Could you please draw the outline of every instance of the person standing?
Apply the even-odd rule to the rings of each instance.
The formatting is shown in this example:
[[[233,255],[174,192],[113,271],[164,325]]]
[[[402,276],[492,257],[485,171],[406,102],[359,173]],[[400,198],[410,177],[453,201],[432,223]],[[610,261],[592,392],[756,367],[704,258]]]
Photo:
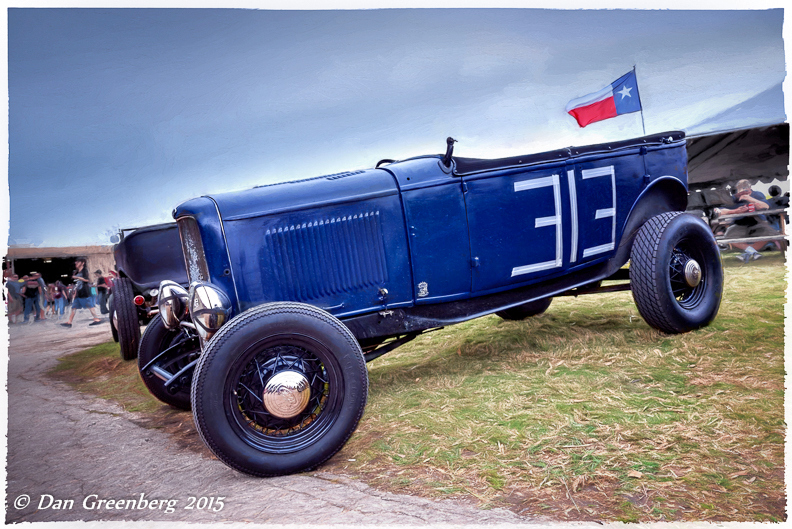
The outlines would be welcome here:
[[[36,278],[36,272],[31,272],[30,275],[23,276],[24,284],[20,291],[20,292],[24,298],[24,312],[23,321],[28,323],[30,314],[32,311],[34,315],[34,321],[40,321],[39,313],[40,311],[39,299],[40,291],[40,286]]]
[[[46,308],[44,314],[45,319],[55,314],[54,295],[55,288],[54,284],[49,283],[51,284],[47,284],[46,293]]]
[[[39,315],[39,319],[43,320],[46,319],[45,314],[46,310],[48,306],[47,293],[47,285],[40,273],[33,272],[39,285],[39,304],[40,310]]]
[[[108,287],[108,291],[107,306],[109,311],[111,311],[113,307],[114,286],[118,278],[118,274],[113,270],[109,270],[108,275],[105,279]]]
[[[24,308],[24,302],[20,292],[23,284],[19,282],[19,277],[15,273],[9,276],[5,286],[7,287],[9,303],[8,304],[8,315],[10,323],[16,323],[16,317],[22,313]]]
[[[63,323],[60,325],[68,328],[72,326],[72,323],[78,309],[87,308],[93,317],[93,322],[88,325],[97,325],[102,323],[103,321],[95,312],[91,296],[91,286],[88,272],[85,268],[86,260],[83,258],[76,258],[75,263],[76,270],[71,274],[75,282],[75,287],[76,293],[72,303],[71,312],[67,323]]]
[[[67,293],[65,285],[58,279],[54,285],[53,300],[56,314],[59,320],[64,314],[65,310],[65,305]]]
[[[97,269],[95,273],[96,277],[96,288],[98,292],[98,301],[99,309],[101,314],[108,314],[109,312],[107,305],[107,299],[109,296],[109,290],[108,285],[106,279],[102,275],[102,271]]]

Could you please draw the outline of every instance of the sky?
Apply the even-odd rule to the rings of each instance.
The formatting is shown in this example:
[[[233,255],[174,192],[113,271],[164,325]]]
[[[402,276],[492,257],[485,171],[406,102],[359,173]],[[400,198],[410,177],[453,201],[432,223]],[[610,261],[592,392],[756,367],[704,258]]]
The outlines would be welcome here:
[[[466,157],[500,157],[641,136],[673,129],[695,134],[785,122],[783,10],[731,11],[561,10],[523,9],[394,9],[307,11],[236,9],[31,9],[8,9],[8,132],[9,244],[47,246],[110,244],[109,234],[119,229],[172,221],[173,207],[194,196],[249,188],[258,185],[372,167],[382,158],[398,159],[444,152],[447,135],[456,138],[455,154]],[[635,67],[643,110],[580,128],[564,109],[570,100],[601,89]]]

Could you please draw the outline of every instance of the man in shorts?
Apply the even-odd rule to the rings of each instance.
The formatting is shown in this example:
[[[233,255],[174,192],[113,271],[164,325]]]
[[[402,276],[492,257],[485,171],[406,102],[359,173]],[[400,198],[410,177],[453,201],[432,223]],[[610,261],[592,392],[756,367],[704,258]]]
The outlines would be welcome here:
[[[718,215],[748,213],[771,209],[763,194],[757,191],[753,191],[748,180],[740,180],[735,185],[735,191],[733,195],[735,207],[731,209],[723,208],[715,208],[714,212]],[[735,219],[733,225],[728,228],[724,235],[724,239],[737,239],[754,237],[777,236],[782,239],[782,235],[771,226],[764,215],[753,215]],[[767,244],[767,240],[750,244],[746,243],[729,243],[734,247],[745,251],[736,258],[746,263],[763,257],[758,251]]]
[[[91,294],[91,286],[88,272],[85,268],[86,260],[83,258],[76,258],[75,263],[76,270],[73,273],[72,277],[75,281],[76,293],[71,306],[71,312],[67,323],[60,324],[65,327],[71,327],[74,318],[78,309],[87,308],[93,317],[93,322],[88,325],[97,325],[102,323],[103,321],[95,312]]]

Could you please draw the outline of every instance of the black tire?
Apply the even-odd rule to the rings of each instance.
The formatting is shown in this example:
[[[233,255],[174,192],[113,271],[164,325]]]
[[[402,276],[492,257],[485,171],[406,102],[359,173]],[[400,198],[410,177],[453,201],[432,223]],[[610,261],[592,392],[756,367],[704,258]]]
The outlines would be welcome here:
[[[553,297],[543,298],[543,299],[531,302],[504,310],[496,312],[497,315],[503,319],[507,320],[518,321],[544,313],[549,307],[552,301]]]
[[[365,408],[368,388],[367,370],[359,344],[346,326],[326,312],[309,305],[283,302],[267,304],[248,310],[225,325],[206,345],[195,371],[192,388],[193,415],[197,430],[212,453],[229,466],[241,472],[262,477],[294,473],[315,468],[330,458],[345,444],[356,428]],[[263,394],[268,381],[274,385],[288,375],[295,373],[294,389],[281,399],[282,391]],[[294,406],[285,414],[275,415],[279,405]],[[268,410],[263,403],[268,397],[274,402]]]
[[[696,217],[680,212],[659,214],[648,220],[641,228],[635,238],[631,252],[630,278],[633,297],[641,315],[649,325],[661,331],[672,334],[686,332],[708,325],[717,315],[722,296],[723,282],[723,272],[720,254],[714,237],[706,224]],[[685,268],[691,260],[695,260],[700,270],[700,281],[696,284],[693,273],[686,280]]]
[[[114,297],[112,293],[108,298],[109,319],[113,340],[118,344],[119,340],[116,322],[116,316],[113,305],[114,301]]]
[[[200,355],[200,344],[196,335],[190,334],[185,330],[171,330],[166,327],[159,316],[155,316],[146,327],[141,339],[138,354],[138,368],[142,380],[152,395],[162,402],[176,408],[187,410],[191,410],[190,393],[190,380],[192,373],[187,375],[178,391],[172,393],[164,387],[165,381],[153,374],[151,370],[144,370],[145,366],[158,355],[169,347],[178,346],[164,358],[158,361],[156,365],[171,374],[177,373]]]
[[[128,278],[120,278],[115,282],[114,289],[114,307],[116,314],[117,330],[121,355],[122,359],[127,360],[132,360],[136,358],[141,335],[136,306],[134,304],[134,295],[131,282]]]

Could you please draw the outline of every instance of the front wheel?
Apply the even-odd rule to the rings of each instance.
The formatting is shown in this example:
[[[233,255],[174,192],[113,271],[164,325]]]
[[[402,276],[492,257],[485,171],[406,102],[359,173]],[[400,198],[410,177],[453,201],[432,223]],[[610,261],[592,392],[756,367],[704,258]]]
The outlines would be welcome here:
[[[249,310],[230,321],[209,341],[197,365],[192,384],[192,406],[196,428],[209,449],[222,461],[236,470],[258,476],[273,476],[309,470],[328,460],[344,445],[356,428],[366,404],[368,383],[366,366],[359,344],[345,325],[325,311],[301,303],[271,303]]]
[[[722,295],[723,283],[723,273],[720,255],[715,239],[706,224],[698,218],[679,212],[659,214],[648,220],[641,228],[635,238],[631,252],[630,279],[634,299],[641,315],[650,326],[667,333],[682,333],[708,325],[717,315]]]
[[[166,327],[158,314],[146,327],[141,339],[138,354],[138,368],[142,380],[152,395],[164,403],[183,410],[189,410],[191,406],[190,399],[190,383],[193,372],[190,365],[201,353],[198,337],[185,329],[170,330]],[[166,386],[166,381],[179,374],[172,384]],[[158,356],[157,361],[148,366]]]

